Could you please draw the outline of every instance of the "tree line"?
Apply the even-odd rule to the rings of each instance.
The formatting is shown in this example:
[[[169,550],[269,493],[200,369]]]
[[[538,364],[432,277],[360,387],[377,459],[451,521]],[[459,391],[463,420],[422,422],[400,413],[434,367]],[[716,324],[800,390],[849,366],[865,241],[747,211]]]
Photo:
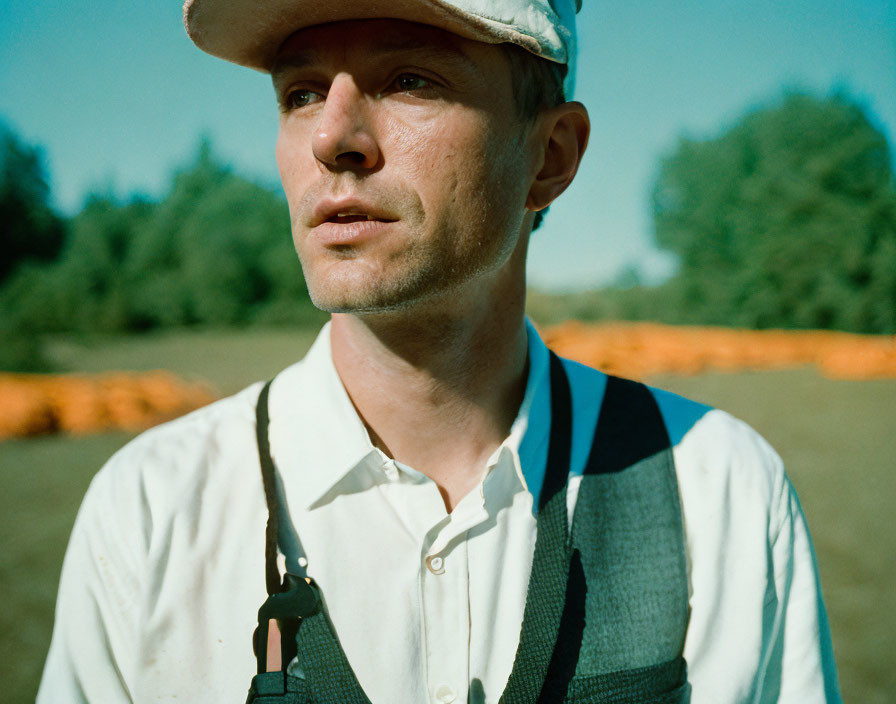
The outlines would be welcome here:
[[[642,286],[630,269],[618,283],[600,290],[564,296],[529,296],[542,318],[573,317],[588,320],[606,319],[649,320],[678,324],[719,325],[752,328],[813,328],[884,334],[896,334],[896,194],[892,153],[885,135],[861,104],[841,92],[822,98],[796,91],[744,115],[737,123],[712,138],[683,138],[660,162],[651,197],[655,244],[677,255],[677,273],[660,286]]]
[[[547,318],[556,318],[558,309],[582,319],[648,319],[676,323],[729,325],[754,328],[818,328],[896,334],[896,192],[892,154],[885,136],[862,105],[844,93],[821,97],[793,92],[742,117],[737,123],[712,138],[683,137],[660,162],[651,197],[656,244],[678,256],[678,273],[658,287],[630,281],[574,296],[533,298]],[[191,164],[174,172],[168,193],[156,200],[135,196],[125,201],[103,192],[89,196],[80,212],[68,219],[54,212],[39,148],[25,143],[0,122],[0,222],[4,253],[0,268],[0,368],[40,368],[40,336],[49,333],[133,332],[173,326],[205,325],[292,324],[322,319],[310,302],[292,244],[287,207],[281,194],[236,174],[216,158],[207,140],[202,142]]]
[[[123,202],[110,194],[91,194],[78,214],[66,220],[52,213],[48,204],[48,191],[37,148],[24,146],[8,130],[4,138],[2,209],[4,239],[12,243],[12,255],[0,277],[0,335],[4,340],[0,368],[40,368],[45,365],[39,353],[41,336],[50,333],[136,332],[175,326],[216,326],[299,323],[321,319],[311,303],[292,243],[286,202],[280,194],[234,173],[216,158],[207,140],[202,142],[192,163],[174,173],[167,195],[156,201],[137,196]],[[29,157],[12,164],[8,154],[25,154]]]

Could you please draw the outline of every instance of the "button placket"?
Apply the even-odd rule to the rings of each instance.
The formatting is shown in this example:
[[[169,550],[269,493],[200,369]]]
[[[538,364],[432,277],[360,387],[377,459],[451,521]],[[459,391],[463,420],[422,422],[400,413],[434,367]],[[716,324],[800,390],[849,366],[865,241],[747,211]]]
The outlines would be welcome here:
[[[469,680],[470,603],[469,598],[469,568],[466,542],[468,531],[488,518],[482,493],[477,491],[462,499],[451,514],[447,514],[444,521],[430,529],[421,545],[421,594],[424,613],[427,671],[430,700],[436,704],[449,704],[466,699],[459,693]]]
[[[469,580],[465,542],[449,548],[445,541],[437,539],[424,553],[426,568],[422,571],[421,592],[424,614],[427,672],[430,700],[436,704],[456,702],[461,700],[458,687],[469,679]]]

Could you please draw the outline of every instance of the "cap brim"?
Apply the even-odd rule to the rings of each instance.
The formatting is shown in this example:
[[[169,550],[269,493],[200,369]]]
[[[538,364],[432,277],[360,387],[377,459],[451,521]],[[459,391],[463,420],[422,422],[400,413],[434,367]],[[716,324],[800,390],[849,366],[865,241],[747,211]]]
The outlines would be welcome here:
[[[467,13],[439,0],[351,0],[347,1],[295,0],[187,0],[183,7],[183,18],[186,31],[194,43],[205,52],[235,63],[269,73],[279,49],[289,36],[303,28],[339,21],[361,19],[400,19],[438,27],[463,37],[487,43],[513,42],[536,54],[552,60],[559,60],[533,37],[522,34],[514,28],[488,19]]]

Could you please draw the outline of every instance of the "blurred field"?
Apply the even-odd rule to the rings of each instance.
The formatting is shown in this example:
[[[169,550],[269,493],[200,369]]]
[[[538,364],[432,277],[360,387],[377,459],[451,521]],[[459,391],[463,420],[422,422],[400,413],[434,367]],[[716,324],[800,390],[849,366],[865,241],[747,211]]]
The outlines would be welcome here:
[[[844,381],[828,380],[809,368],[767,372],[705,373],[695,376],[651,376],[649,382],[721,407],[747,420],[770,440],[784,458],[802,500],[816,543],[845,699],[849,702],[880,704],[896,700],[896,679],[891,658],[896,644],[896,596],[891,586],[896,575],[896,529],[890,521],[896,501],[896,421],[896,380]],[[79,437],[50,436],[0,443],[0,537],[5,547],[0,566],[0,583],[6,604],[1,616],[0,677],[6,684],[4,702],[33,701],[52,627],[52,608],[64,547],[82,495],[95,471],[130,435],[121,432]],[[207,380],[222,394],[231,393],[253,381],[266,378],[301,356],[314,337],[314,332],[249,331],[173,333],[144,337],[112,338],[90,342],[59,340],[50,349],[56,362],[73,371],[98,372],[113,369],[140,371],[165,368],[189,380]]]

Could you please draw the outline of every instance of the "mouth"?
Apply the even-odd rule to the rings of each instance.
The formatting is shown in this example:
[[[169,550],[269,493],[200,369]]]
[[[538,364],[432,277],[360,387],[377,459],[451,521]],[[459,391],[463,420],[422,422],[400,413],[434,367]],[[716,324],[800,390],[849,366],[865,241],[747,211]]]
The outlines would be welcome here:
[[[347,247],[359,247],[385,236],[390,229],[390,225],[399,219],[389,212],[383,211],[374,205],[357,201],[337,201],[329,200],[321,202],[315,210],[311,222],[313,239],[325,247],[342,250]]]
[[[309,224],[314,228],[325,224],[338,225],[348,225],[367,222],[375,222],[390,223],[399,219],[392,213],[382,209],[374,203],[364,201],[354,197],[349,198],[326,198],[320,201],[313,209]]]
[[[337,213],[327,218],[324,222],[339,224],[348,224],[360,222],[394,222],[394,219],[389,219],[377,217],[370,214],[345,212],[347,213]]]

